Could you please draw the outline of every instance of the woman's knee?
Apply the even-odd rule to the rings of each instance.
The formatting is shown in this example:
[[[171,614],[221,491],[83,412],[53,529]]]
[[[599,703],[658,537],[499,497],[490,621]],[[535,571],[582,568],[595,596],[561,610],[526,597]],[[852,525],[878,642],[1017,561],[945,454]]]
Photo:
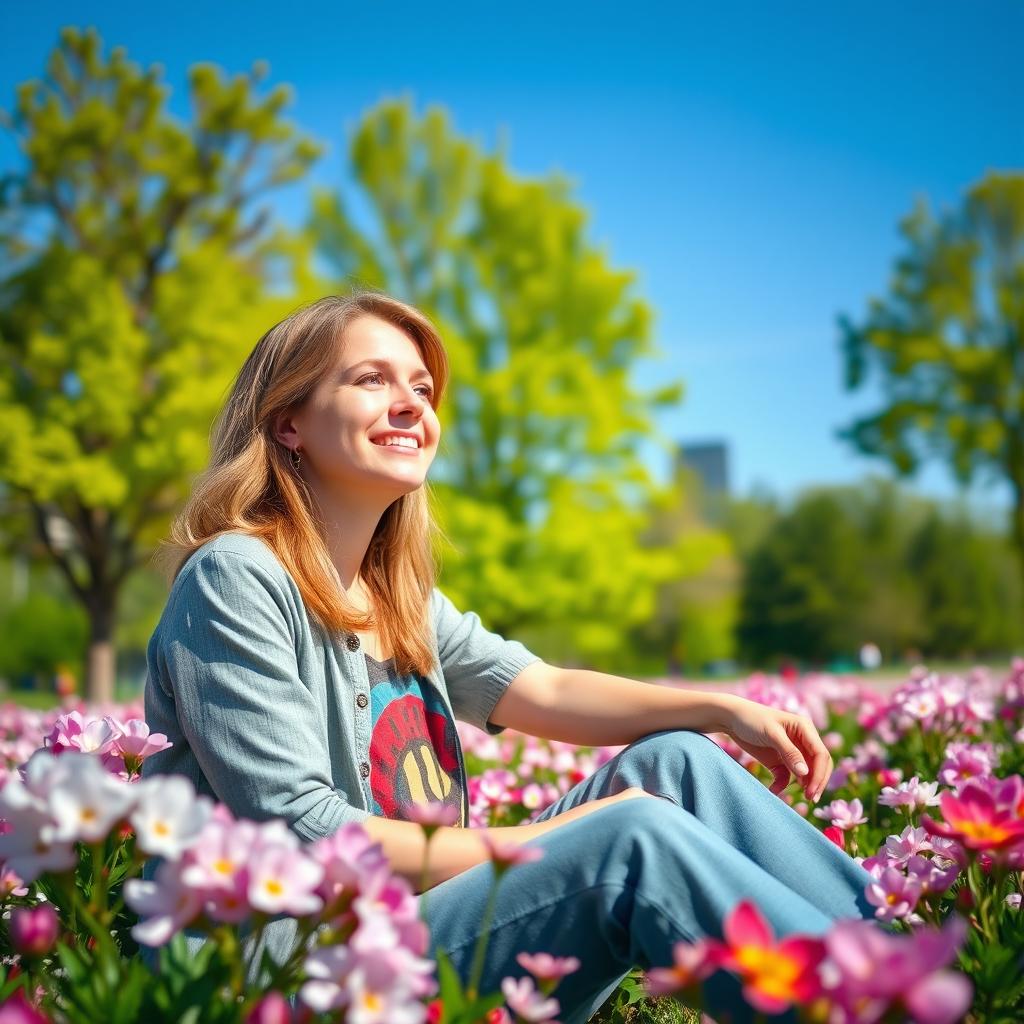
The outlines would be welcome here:
[[[703,734],[691,730],[675,729],[656,732],[642,737],[623,749],[619,756],[626,760],[637,760],[653,766],[664,765],[677,758],[684,759],[689,763],[711,762],[722,756],[728,756],[715,742]]]

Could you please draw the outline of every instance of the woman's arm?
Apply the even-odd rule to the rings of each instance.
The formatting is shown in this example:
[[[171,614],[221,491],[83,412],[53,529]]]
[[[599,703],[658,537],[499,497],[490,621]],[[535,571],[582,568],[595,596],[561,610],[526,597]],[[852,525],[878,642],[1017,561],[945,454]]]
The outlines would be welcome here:
[[[292,598],[270,571],[246,555],[224,550],[204,554],[186,572],[163,624],[153,684],[170,689],[174,711],[189,748],[218,799],[235,815],[260,821],[281,817],[305,842],[330,835],[347,822],[364,820],[370,812],[350,805],[334,787],[324,717],[316,698],[298,672]]]
[[[612,796],[587,802],[544,821],[521,825],[473,829],[446,827],[439,828],[430,840],[428,871],[428,889],[488,859],[490,855],[483,841],[484,834],[499,842],[520,845],[620,800],[651,796],[635,786]],[[392,870],[408,880],[416,891],[420,891],[426,842],[422,826],[412,822],[371,816],[362,823],[371,838],[380,843],[391,864]]]
[[[588,670],[558,668],[541,661],[526,666],[507,687],[491,712],[493,723],[532,735],[583,745],[625,745],[653,732],[676,729],[725,733],[773,773],[772,792],[778,794],[788,785],[791,771],[799,778],[808,799],[817,800],[832,772],[833,761],[811,719],[757,703],[732,694],[697,691],[649,683]]]

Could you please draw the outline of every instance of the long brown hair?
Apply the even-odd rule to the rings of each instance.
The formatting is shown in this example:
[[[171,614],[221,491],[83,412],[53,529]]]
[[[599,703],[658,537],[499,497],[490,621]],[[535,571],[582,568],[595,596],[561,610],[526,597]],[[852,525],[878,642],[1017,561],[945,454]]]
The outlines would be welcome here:
[[[438,332],[426,316],[412,306],[378,292],[362,290],[346,296],[328,296],[298,309],[264,333],[242,366],[212,430],[210,466],[197,478],[189,499],[176,518],[158,556],[173,579],[193,551],[220,534],[237,530],[264,540],[294,579],[309,613],[327,630],[377,630],[384,647],[393,653],[399,671],[427,673],[432,665],[429,600],[437,572],[432,543],[442,534],[431,514],[427,484],[398,498],[382,515],[360,568],[360,576],[371,597],[373,610],[363,614],[347,600],[329,555],[308,487],[292,466],[290,450],[275,439],[273,431],[277,417],[302,407],[327,367],[335,363],[344,328],[359,316],[372,315],[405,331],[418,346],[434,384],[431,406],[438,409],[449,376],[448,359]]]

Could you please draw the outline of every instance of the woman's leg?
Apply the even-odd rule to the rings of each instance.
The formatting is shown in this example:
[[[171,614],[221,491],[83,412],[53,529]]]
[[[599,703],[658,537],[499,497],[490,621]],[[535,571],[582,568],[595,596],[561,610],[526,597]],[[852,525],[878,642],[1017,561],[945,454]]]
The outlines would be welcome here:
[[[525,973],[514,960],[519,951],[579,956],[582,969],[563,980],[557,991],[565,1024],[582,1024],[630,968],[670,965],[673,943],[708,936],[720,937],[723,918],[742,897],[754,898],[778,935],[823,933],[831,922],[827,915],[719,837],[690,811],[662,800],[641,798],[614,803],[529,842],[544,849],[543,859],[511,869],[500,883],[480,991],[497,992],[503,976],[521,977]],[[492,865],[483,863],[440,884],[425,895],[432,948],[443,948],[466,983],[493,877]],[[753,1019],[734,977],[722,972],[705,982],[705,1009],[718,1021],[746,1022]],[[793,1021],[792,1014],[773,1019]]]
[[[874,909],[863,893],[872,878],[864,869],[705,735],[687,730],[671,730],[650,734],[634,742],[549,807],[537,818],[544,821],[574,806],[636,786],[686,809],[718,836],[830,918],[873,917]]]

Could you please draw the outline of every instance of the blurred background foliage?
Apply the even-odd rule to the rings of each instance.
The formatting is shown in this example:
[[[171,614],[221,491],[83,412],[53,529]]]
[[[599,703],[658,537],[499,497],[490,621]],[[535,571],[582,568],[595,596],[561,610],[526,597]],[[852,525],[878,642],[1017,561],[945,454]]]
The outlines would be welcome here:
[[[119,48],[106,57],[96,32],[65,29],[41,79],[24,83],[5,122],[18,140],[25,165],[0,177],[0,637],[0,677],[45,683],[61,664],[81,675],[92,698],[110,696],[116,676],[137,688],[168,586],[148,560],[208,455],[209,428],[238,367],[266,328],[306,301],[354,287],[380,288],[422,308],[438,324],[450,354],[454,378],[442,412],[443,446],[431,474],[432,506],[450,538],[441,583],[455,602],[552,661],[644,676],[727,671],[737,665],[840,665],[871,640],[887,658],[1002,656],[1022,646],[1022,537],[1019,525],[978,521],[957,505],[925,501],[887,480],[807,492],[784,506],[769,496],[704,494],[697,478],[681,467],[667,483],[656,482],[637,453],[643,440],[674,449],[654,428],[654,411],[683,401],[681,380],[644,392],[632,380],[637,363],[654,355],[655,312],[636,292],[636,277],[589,240],[588,217],[564,177],[518,177],[501,148],[490,154],[456,132],[443,108],[416,115],[409,100],[386,100],[360,117],[346,144],[350,186],[310,190],[309,220],[297,231],[281,228],[266,201],[280,185],[302,180],[323,148],[286,119],[287,87],[260,92],[266,65],[231,79],[210,63],[190,69],[190,123],[170,117],[158,70],[138,69]],[[967,196],[962,216],[937,223],[919,208],[903,225],[910,251],[898,261],[889,298],[873,300],[863,326],[843,318],[849,386],[858,388],[870,370],[884,376],[891,406],[847,429],[849,441],[906,473],[928,454],[947,458],[964,477],[982,468],[1023,484],[1024,176],[987,179]]]

